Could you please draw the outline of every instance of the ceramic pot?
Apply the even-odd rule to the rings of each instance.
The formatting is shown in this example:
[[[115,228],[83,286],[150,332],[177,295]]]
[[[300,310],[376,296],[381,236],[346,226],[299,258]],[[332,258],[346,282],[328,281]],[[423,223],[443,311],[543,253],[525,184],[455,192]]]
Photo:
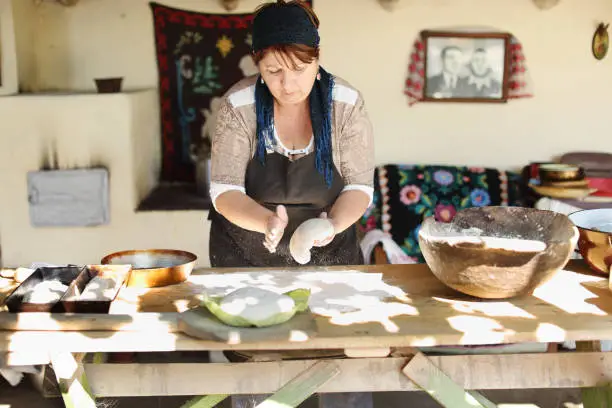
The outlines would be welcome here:
[[[578,251],[592,270],[604,275],[609,275],[612,262],[612,208],[595,209],[578,211],[569,215],[570,220],[575,224],[579,231],[580,235],[578,242]]]

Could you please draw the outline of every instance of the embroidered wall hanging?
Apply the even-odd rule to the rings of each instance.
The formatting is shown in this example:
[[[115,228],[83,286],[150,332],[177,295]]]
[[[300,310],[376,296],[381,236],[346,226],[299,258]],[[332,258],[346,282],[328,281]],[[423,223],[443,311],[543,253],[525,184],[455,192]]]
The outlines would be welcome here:
[[[532,85],[528,72],[526,62],[521,43],[513,35],[489,29],[457,28],[444,30],[421,32],[413,44],[404,91],[408,98],[409,106],[422,101],[453,102],[504,102],[509,99],[532,97]]]
[[[253,75],[258,72],[250,56],[252,13],[238,14],[214,14],[195,12],[174,8],[150,2],[154,21],[157,62],[159,78],[158,83],[160,104],[162,148],[162,159],[161,180],[172,182],[195,182],[195,166],[191,156],[192,146],[203,137],[208,137],[214,129],[214,118],[222,96],[231,86],[244,77]],[[313,1],[306,1],[311,7]]]

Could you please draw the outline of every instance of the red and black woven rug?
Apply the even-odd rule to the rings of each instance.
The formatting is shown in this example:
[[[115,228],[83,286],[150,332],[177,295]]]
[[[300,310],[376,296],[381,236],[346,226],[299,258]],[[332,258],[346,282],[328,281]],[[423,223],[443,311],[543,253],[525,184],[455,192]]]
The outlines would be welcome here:
[[[162,162],[161,181],[182,182],[193,182],[195,177],[194,164],[190,154],[193,144],[213,131],[212,126],[220,98],[235,83],[244,77],[256,74],[257,69],[250,58],[252,13],[244,14],[210,14],[177,9],[150,2],[154,20],[156,52],[159,76],[159,91],[162,144]],[[311,6],[313,1],[307,1]]]

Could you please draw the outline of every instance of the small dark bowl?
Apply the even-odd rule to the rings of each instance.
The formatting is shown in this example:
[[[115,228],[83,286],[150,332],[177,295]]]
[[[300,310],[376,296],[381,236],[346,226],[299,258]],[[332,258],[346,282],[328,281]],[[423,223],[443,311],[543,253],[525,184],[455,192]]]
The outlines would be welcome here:
[[[98,92],[102,94],[107,93],[117,93],[121,92],[121,88],[123,79],[122,77],[118,77],[114,78],[106,78],[94,79]]]
[[[580,236],[578,242],[578,249],[581,255],[592,270],[604,275],[609,275],[612,262],[612,208],[604,208],[600,209],[594,209],[577,211],[569,215],[569,219],[575,224],[578,229]]]
[[[541,180],[545,182],[561,182],[583,180],[585,176],[584,170],[578,166],[569,164],[555,163],[544,163],[539,165],[539,175]]]

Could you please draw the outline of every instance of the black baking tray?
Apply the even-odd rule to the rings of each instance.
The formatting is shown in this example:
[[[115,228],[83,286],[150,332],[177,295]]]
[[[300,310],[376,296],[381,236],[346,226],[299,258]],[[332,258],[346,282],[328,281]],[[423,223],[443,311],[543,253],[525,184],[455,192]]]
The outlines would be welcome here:
[[[60,313],[64,312],[64,308],[59,297],[57,301],[48,303],[24,303],[23,298],[27,292],[40,282],[58,280],[64,285],[69,286],[77,277],[83,271],[84,267],[70,265],[62,267],[41,267],[37,269],[26,279],[15,290],[11,295],[6,298],[5,304],[10,312],[14,313],[25,312],[41,312]],[[65,292],[61,295],[64,296]]]
[[[112,301],[113,302],[130,275],[132,269],[132,265],[88,265],[82,271],[75,280],[74,279],[60,301],[65,312],[70,313],[83,313],[106,314],[109,312]],[[117,289],[113,292],[111,296],[93,300],[81,300],[78,298],[84,290],[89,282],[96,276],[102,276],[107,277],[119,282]]]

